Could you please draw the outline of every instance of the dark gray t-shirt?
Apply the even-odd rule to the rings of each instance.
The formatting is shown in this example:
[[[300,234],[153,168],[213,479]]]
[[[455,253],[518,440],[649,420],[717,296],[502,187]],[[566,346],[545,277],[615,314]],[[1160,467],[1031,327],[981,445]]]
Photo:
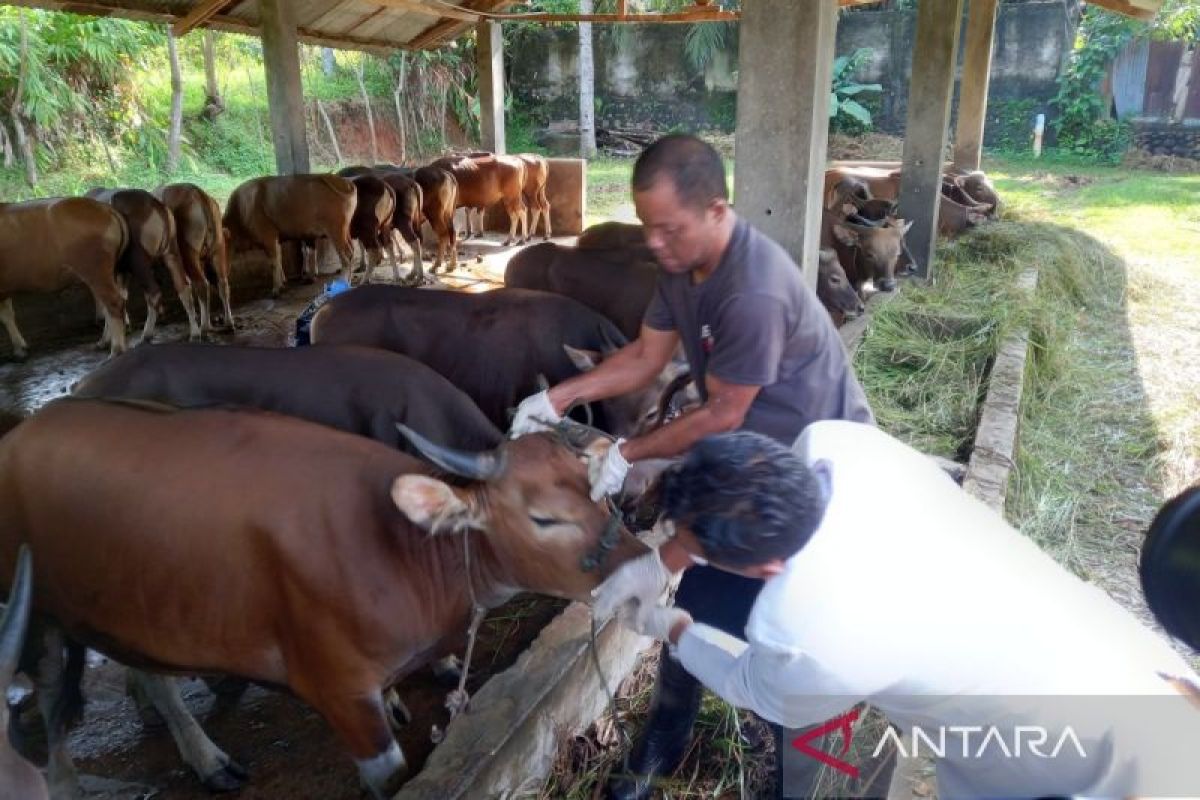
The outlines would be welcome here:
[[[645,324],[657,330],[679,332],[692,372],[704,397],[704,378],[709,373],[727,383],[762,386],[750,408],[742,428],[764,434],[790,447],[806,425],[819,420],[838,419],[869,423],[875,422],[862,389],[852,371],[843,346],[829,316],[811,289],[804,285],[800,268],[778,244],[740,218],[718,267],[704,283],[693,284],[691,274],[678,275],[660,272],[656,291],[645,316]]]

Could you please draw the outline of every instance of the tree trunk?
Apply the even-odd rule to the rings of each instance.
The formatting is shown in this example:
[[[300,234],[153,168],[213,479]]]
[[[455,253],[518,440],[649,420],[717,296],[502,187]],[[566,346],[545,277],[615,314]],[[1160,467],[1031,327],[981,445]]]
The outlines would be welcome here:
[[[204,32],[203,47],[203,55],[206,83],[206,98],[202,115],[207,119],[211,120],[224,111],[224,106],[217,80],[215,57],[215,32],[207,28]]]
[[[36,157],[36,147],[27,135],[23,121],[22,99],[27,71],[28,37],[26,14],[23,9],[20,13],[20,49],[19,53],[20,63],[17,85],[11,110],[16,141],[25,167],[26,180],[31,188],[36,187],[38,180]]]
[[[585,158],[594,158],[597,153],[595,130],[594,84],[593,36],[591,23],[579,23],[579,102],[580,155]],[[593,14],[594,6],[593,0],[580,0],[580,14]]]
[[[358,83],[365,107],[369,130],[371,149],[372,164],[379,163],[378,147],[376,133],[370,99],[365,83],[365,53],[359,63],[357,73]]]
[[[407,71],[407,54],[401,50],[399,54],[400,64],[395,87],[393,93],[394,104],[398,122],[399,146],[399,163],[405,164],[407,156],[407,127],[400,98],[406,87]]]
[[[324,75],[327,77],[333,76],[336,67],[336,63],[333,48],[326,47],[322,49],[322,66]]]
[[[169,24],[167,30],[167,46],[170,65],[172,94],[168,138],[168,143],[166,163],[166,174],[171,175],[176,173],[179,167],[181,143],[182,105],[182,79],[175,37]]]
[[[1176,75],[1173,96],[1173,112],[1171,117],[1173,121],[1179,121],[1183,119],[1188,101],[1190,91],[1189,86],[1196,49],[1196,43],[1185,45]]]
[[[334,152],[337,166],[340,168],[342,164],[342,156],[338,140],[336,136],[335,130],[327,113],[323,105],[320,100],[315,100],[317,109],[323,121],[328,133]]]

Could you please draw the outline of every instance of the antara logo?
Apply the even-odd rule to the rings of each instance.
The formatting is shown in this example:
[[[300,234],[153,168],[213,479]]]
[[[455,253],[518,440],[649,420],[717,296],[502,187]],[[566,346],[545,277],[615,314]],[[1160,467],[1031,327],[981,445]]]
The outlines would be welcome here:
[[[907,738],[889,726],[876,746],[872,757],[878,757],[890,740],[902,757],[929,757],[944,758],[948,754],[965,758],[979,758],[988,757],[1021,758],[1027,754],[1039,758],[1054,758],[1069,744],[1081,758],[1088,758],[1079,738],[1071,727],[1065,727],[1050,750],[1045,749],[1052,738],[1047,730],[1040,726],[1016,726],[1006,733],[996,726],[939,726],[932,735],[919,726],[913,726]]]
[[[790,743],[793,748],[855,779],[859,778],[859,768],[841,759],[849,752],[853,734],[853,725],[860,716],[861,708],[855,708],[845,714],[832,719],[817,727],[805,731]],[[838,757],[814,748],[810,742],[834,731],[840,731],[842,735],[842,747]]]

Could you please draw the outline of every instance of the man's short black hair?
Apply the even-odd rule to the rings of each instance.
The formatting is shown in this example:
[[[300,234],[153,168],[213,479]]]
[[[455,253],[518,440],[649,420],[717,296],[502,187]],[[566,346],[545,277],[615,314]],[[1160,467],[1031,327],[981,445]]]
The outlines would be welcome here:
[[[774,559],[788,559],[807,543],[823,517],[825,501],[820,483],[811,469],[795,453],[763,435],[744,431],[708,437],[698,442],[682,461],[663,476],[663,510],[667,518],[691,531],[703,548],[705,557],[719,565],[740,568],[763,564]]]
[[[645,149],[635,163],[632,178],[632,187],[635,192],[646,191],[664,176],[669,177],[679,198],[685,206],[698,210],[706,208],[713,199],[729,200],[724,164],[718,152],[713,147],[693,135],[671,134],[660,138]]]

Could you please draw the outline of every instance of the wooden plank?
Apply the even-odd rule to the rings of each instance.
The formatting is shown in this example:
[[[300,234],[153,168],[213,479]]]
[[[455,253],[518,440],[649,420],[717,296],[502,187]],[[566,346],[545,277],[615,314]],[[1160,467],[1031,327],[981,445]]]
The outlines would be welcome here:
[[[230,5],[235,0],[203,0],[189,11],[185,16],[174,23],[172,27],[173,34],[177,37],[182,37],[195,28]]]
[[[979,170],[981,160],[995,36],[995,26],[999,0],[971,0],[961,69],[960,96],[955,136],[954,165],[963,171]]]
[[[469,22],[477,22],[481,16],[465,11],[460,11],[446,5],[439,4],[435,6],[418,0],[371,0],[374,2],[384,6],[400,9],[424,16],[445,19],[454,19]]]

